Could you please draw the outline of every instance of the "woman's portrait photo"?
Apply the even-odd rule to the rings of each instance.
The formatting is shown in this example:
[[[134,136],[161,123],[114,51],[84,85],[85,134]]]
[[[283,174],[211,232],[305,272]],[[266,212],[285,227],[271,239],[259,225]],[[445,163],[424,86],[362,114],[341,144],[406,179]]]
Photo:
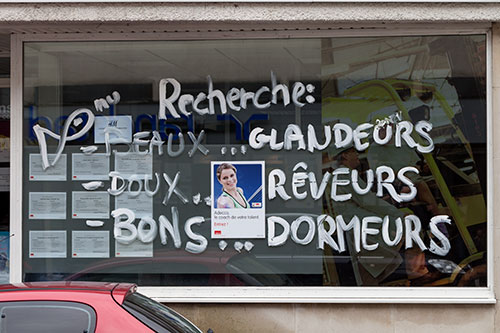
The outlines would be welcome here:
[[[217,202],[217,208],[249,208],[249,204],[244,195],[243,189],[237,186],[238,181],[237,178],[237,171],[235,167],[231,164],[227,163],[222,163],[217,169],[216,173],[218,181],[222,186],[222,194],[218,197]]]
[[[248,164],[225,162],[221,162],[213,164],[214,174],[213,188],[214,208],[225,208],[229,209],[234,208],[244,209],[251,208],[262,208],[262,164]]]

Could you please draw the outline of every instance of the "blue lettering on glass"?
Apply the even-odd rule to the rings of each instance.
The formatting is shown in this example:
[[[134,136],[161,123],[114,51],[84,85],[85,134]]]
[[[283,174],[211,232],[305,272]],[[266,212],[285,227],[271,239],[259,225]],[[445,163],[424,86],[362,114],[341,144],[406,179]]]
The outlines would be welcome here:
[[[49,117],[43,116],[35,116],[35,106],[29,106],[28,110],[29,132],[29,140],[36,140],[36,136],[34,132],[33,128],[36,124],[40,124],[45,128],[56,133],[60,133],[64,127],[65,122],[68,117],[66,115],[58,117],[53,121]],[[78,142],[86,141],[89,137],[89,133],[86,134],[79,138],[73,141]],[[67,135],[71,135],[75,134],[75,128],[69,127]],[[88,121],[88,117],[86,114],[82,114],[81,117],[84,122]]]
[[[235,139],[239,141],[244,140],[249,140],[250,128],[251,122],[255,120],[269,120],[269,114],[254,114],[249,117],[249,119],[242,123],[237,117],[232,114],[227,115],[217,115],[217,120],[222,121],[228,120],[234,123],[235,127]]]
[[[252,121],[257,120],[269,120],[269,115],[267,114],[254,114],[249,117],[249,119],[244,123],[243,128],[243,133],[244,139],[248,141],[249,139],[250,129],[250,125]]]
[[[177,141],[182,129],[178,124],[167,123],[169,119],[177,119],[170,115],[167,115],[167,119],[158,119],[157,115],[141,114],[135,118],[134,126],[135,132],[140,132],[145,127],[153,131],[157,130],[160,134],[162,140],[167,140],[169,132],[173,134],[173,139]],[[37,140],[33,128],[34,125],[39,124],[48,129],[58,133],[61,131],[68,116],[61,116],[52,121],[48,116],[35,116],[35,106],[30,106],[28,114],[29,128],[30,126],[29,135],[30,140]],[[239,141],[249,139],[250,127],[252,121],[261,120],[269,120],[269,115],[257,113],[250,116],[245,122],[241,122],[234,114],[217,115],[217,121],[224,121],[228,120],[234,123],[236,128],[235,135],[235,139]],[[182,115],[181,118],[186,120],[187,124],[187,131],[195,133],[195,123],[193,115],[186,116]],[[81,142],[88,139],[90,133],[87,133],[82,137],[74,141]],[[117,127],[117,121],[113,120],[108,123],[108,127]],[[70,127],[67,135],[73,135],[76,131]],[[82,120],[87,121],[87,114],[82,114]],[[110,111],[115,107],[114,105],[110,107]],[[145,126],[146,123],[150,126]]]
[[[167,123],[168,119],[176,119],[172,116],[167,116],[167,119],[160,119],[159,121],[157,115],[144,114],[140,114],[135,118],[134,127],[134,131],[137,132],[143,131],[143,127],[146,123],[150,125],[147,128],[153,131],[157,130],[160,134],[162,140],[166,140],[168,137],[167,129],[173,132],[173,139],[178,140],[179,134],[183,131],[179,125]],[[188,116],[180,116],[187,121],[187,127],[190,132],[195,132],[194,119],[193,115]]]

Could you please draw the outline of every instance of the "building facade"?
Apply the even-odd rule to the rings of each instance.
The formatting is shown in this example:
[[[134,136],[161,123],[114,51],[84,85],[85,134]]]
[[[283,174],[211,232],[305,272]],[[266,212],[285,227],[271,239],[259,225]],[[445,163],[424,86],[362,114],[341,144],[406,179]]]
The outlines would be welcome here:
[[[496,311],[496,209],[498,139],[495,133],[496,123],[500,3],[488,2],[174,3],[140,2],[84,3],[36,3],[1,3],[2,55],[11,62],[5,73],[5,91],[10,91],[10,130],[5,133],[10,146],[10,190],[5,192],[10,197],[8,270],[10,282],[65,280],[131,281],[138,284],[141,292],[173,306],[204,330],[211,328],[216,332],[246,331],[287,332],[312,331],[497,331],[499,326]]]

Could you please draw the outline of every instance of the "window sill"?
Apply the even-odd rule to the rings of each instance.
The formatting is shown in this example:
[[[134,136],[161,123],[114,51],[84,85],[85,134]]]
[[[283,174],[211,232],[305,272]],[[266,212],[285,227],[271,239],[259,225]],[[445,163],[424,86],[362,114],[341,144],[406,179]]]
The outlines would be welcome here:
[[[496,299],[492,288],[480,287],[475,288],[467,287],[419,287],[415,288],[395,287],[138,287],[140,292],[160,302],[177,303],[366,303],[439,304],[496,304]]]

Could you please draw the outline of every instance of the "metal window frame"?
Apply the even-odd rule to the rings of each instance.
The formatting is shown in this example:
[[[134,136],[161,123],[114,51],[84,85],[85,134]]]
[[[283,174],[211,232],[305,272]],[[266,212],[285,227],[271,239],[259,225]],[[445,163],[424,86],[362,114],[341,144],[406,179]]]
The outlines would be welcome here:
[[[404,27],[396,25],[391,29],[367,29],[357,28],[346,30],[339,29],[333,30],[320,28],[313,30],[306,29],[290,30],[214,31],[192,31],[165,33],[94,33],[72,34],[12,34],[11,39],[11,130],[10,227],[11,232],[10,277],[11,283],[22,283],[22,160],[23,138],[23,46],[25,42],[84,41],[129,41],[242,39],[350,37],[440,35],[486,34],[487,60],[487,184],[487,234],[487,287],[153,287],[143,286],[138,288],[140,292],[161,302],[234,303],[435,303],[458,304],[496,304],[494,289],[493,201],[494,187],[493,177],[492,94],[492,39],[491,24],[468,24],[441,24],[421,26],[415,25]]]

